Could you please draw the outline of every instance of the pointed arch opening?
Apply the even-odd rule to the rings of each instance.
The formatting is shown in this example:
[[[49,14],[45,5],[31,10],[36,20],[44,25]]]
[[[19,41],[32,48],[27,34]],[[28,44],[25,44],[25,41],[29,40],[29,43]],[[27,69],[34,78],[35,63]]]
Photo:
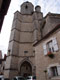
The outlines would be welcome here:
[[[20,69],[20,75],[25,77],[33,75],[32,74],[32,67],[30,63],[26,61],[25,61],[21,64]]]

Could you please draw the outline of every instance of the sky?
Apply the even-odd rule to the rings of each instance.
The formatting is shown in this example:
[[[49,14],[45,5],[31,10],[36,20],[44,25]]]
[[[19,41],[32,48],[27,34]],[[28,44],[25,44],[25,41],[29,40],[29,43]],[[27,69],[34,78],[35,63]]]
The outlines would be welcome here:
[[[4,21],[0,35],[0,50],[2,50],[3,55],[6,54],[7,54],[9,41],[11,31],[13,20],[14,14],[17,10],[20,11],[20,6],[22,3],[27,1],[32,2],[32,3],[34,6],[35,7],[37,5],[41,6],[41,12],[43,12],[44,17],[48,12],[60,14],[60,0],[11,0],[10,6],[6,16],[5,17]]]

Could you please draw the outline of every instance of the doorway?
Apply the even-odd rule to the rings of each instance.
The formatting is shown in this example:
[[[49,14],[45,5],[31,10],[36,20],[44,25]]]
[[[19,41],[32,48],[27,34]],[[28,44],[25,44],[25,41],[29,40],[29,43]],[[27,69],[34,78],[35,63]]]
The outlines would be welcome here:
[[[30,63],[26,61],[25,61],[21,64],[20,71],[20,75],[25,77],[33,75],[32,74],[32,67]]]

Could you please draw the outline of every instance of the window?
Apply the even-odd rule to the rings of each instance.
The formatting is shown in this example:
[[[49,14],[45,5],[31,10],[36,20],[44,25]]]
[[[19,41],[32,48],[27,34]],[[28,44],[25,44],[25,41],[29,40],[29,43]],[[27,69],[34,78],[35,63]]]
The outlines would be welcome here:
[[[49,68],[48,71],[48,75],[50,78],[53,77],[60,76],[60,66],[53,66]]]
[[[3,65],[3,69],[4,71],[4,67]]]
[[[53,76],[58,76],[58,74],[57,67],[55,66],[53,67],[51,67],[52,75]]]
[[[24,51],[24,53],[28,53],[28,51]]]
[[[28,6],[26,4],[25,8],[28,9]]]
[[[58,51],[58,46],[56,38],[54,38],[52,39],[43,45],[44,52],[44,56],[45,54],[46,56],[49,51],[51,52],[55,52]]]
[[[54,52],[53,43],[52,45],[52,40],[48,42],[46,46],[47,46],[47,51],[50,52]]]

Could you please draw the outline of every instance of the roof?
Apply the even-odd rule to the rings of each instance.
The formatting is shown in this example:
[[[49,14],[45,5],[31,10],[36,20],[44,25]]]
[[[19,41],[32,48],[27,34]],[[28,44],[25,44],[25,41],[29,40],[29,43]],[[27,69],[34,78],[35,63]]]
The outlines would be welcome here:
[[[57,30],[60,29],[60,25],[59,23],[56,27],[55,25],[55,28],[51,30],[48,34],[41,38],[41,40],[40,40],[36,43],[32,46],[35,46],[39,43],[44,39],[48,37],[49,35],[53,33]]]
[[[54,13],[49,12],[44,18],[44,19],[48,17],[49,16],[60,17],[60,14]]]
[[[22,6],[26,4],[31,4],[33,7],[33,4],[31,2],[27,1],[25,2],[20,6]]]

